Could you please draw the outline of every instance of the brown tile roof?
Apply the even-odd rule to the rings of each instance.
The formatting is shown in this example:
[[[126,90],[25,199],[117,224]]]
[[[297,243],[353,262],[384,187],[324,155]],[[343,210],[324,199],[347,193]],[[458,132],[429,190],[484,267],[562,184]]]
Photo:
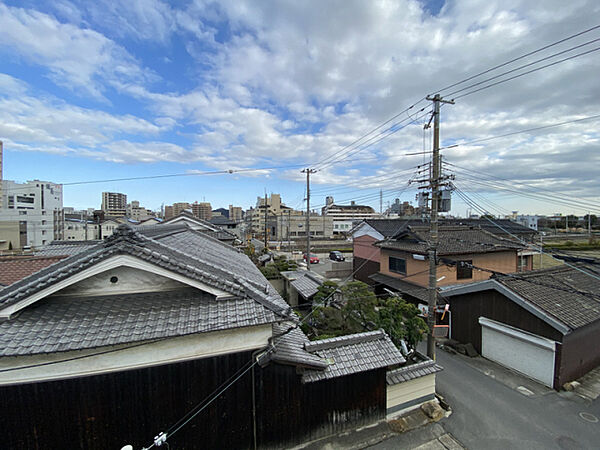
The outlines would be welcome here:
[[[4,257],[0,258],[0,285],[7,286],[18,281],[55,263],[66,257],[61,255],[57,256],[32,256],[22,257],[18,256],[10,257]]]

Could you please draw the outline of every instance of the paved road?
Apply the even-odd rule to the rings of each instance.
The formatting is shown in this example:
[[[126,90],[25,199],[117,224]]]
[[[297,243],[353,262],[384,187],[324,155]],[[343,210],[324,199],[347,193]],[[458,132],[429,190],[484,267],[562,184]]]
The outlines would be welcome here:
[[[446,369],[437,376],[437,390],[451,405],[453,414],[439,423],[469,449],[595,449],[600,448],[600,422],[591,423],[581,418],[579,413],[590,413],[600,419],[600,401],[587,402],[574,396],[570,398],[553,391],[526,396],[472,367],[465,358],[438,350],[436,359]],[[532,382],[524,379],[524,384]]]

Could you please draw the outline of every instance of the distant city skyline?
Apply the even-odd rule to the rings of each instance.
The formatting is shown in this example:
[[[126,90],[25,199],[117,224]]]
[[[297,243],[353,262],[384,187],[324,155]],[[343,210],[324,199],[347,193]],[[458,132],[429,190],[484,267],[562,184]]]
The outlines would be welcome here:
[[[0,140],[4,141],[4,179],[22,181],[38,178],[64,184],[64,205],[98,208],[102,191],[125,192],[151,209],[176,202],[209,201],[218,208],[234,204],[248,208],[264,191],[280,193],[291,207],[303,208],[305,166],[319,170],[312,177],[314,207],[318,209],[328,194],[342,203],[354,199],[380,210],[377,189],[384,189],[384,204],[396,197],[414,202],[415,185],[400,193],[412,173],[430,157],[431,133],[422,129],[430,118],[426,95],[437,92],[457,102],[441,109],[441,141],[446,169],[454,171],[457,185],[468,199],[455,195],[452,213],[463,215],[470,203],[501,216],[515,209],[525,214],[584,213],[600,205],[598,110],[600,59],[592,42],[600,37],[595,19],[600,13],[599,2],[505,2],[500,0],[363,2],[359,1],[301,3],[236,1],[207,3],[153,1],[149,2],[0,0]],[[162,176],[185,173],[183,177],[73,185],[68,183],[135,177]],[[234,173],[191,177],[195,173],[230,170]],[[519,182],[535,188],[533,198]]]

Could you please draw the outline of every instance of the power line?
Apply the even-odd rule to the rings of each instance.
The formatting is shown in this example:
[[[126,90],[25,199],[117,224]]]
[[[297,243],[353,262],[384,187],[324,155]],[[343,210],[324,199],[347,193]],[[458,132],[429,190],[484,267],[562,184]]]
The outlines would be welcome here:
[[[424,97],[417,102],[401,111],[378,126],[367,133],[364,134],[360,137],[336,152],[318,161],[314,166],[317,167],[332,158],[357,144],[365,138],[397,118],[425,100]]]
[[[535,127],[518,131],[503,134],[484,138],[451,145],[439,148],[441,149],[439,150],[455,148],[462,146],[472,145],[473,144],[492,140],[510,136],[535,131],[557,127],[564,125],[590,120],[596,119],[600,118],[600,114],[583,118],[571,120],[544,126]]]
[[[455,164],[444,161],[446,165],[457,168],[468,173],[462,175],[482,184],[487,183],[487,185],[494,187],[500,184],[499,182],[505,182],[510,183],[508,188],[512,187],[516,184],[532,192],[532,195],[539,195],[534,191],[539,191],[544,195],[544,199],[549,198],[555,198],[557,201],[568,202],[569,207],[572,204],[579,207],[593,208],[597,207],[597,203],[590,201],[574,200],[570,197],[562,194],[557,193],[551,190],[529,185],[521,181],[513,180],[497,177],[496,176],[479,171],[475,171]],[[489,181],[479,179],[481,178],[487,178]]]
[[[575,38],[582,35],[590,32],[599,28],[600,28],[600,25],[595,26],[562,39],[522,55],[483,71],[462,80],[454,83],[436,91],[441,94],[444,91],[486,74],[493,71],[497,69],[508,65],[514,62],[518,61],[552,47]]]
[[[577,49],[591,44],[600,41],[600,37],[596,39],[592,40],[584,43],[539,59],[494,76],[454,91],[446,96],[452,96],[456,94],[477,86],[479,86],[485,83],[509,74],[531,66]],[[573,55],[573,57],[577,57],[579,55]],[[587,54],[586,52],[580,55]]]
[[[495,222],[486,215],[482,216],[491,223],[509,235],[515,238],[520,242],[525,245],[529,246],[529,244],[541,252],[543,252],[543,248],[532,244],[527,243],[517,236],[515,234],[511,233],[499,224]],[[455,188],[460,197],[468,204],[469,204],[477,210],[481,210],[478,204],[474,202],[466,196],[466,194],[459,189]],[[600,280],[600,276],[597,276],[586,271],[578,267],[563,261],[564,264],[569,267],[595,279]],[[553,258],[555,256],[551,255]]]
[[[403,121],[396,124],[384,132],[390,132],[382,136],[383,132],[373,138],[379,137],[380,138],[364,146],[360,146],[353,151],[349,151],[346,155],[339,159],[335,159],[328,162],[321,166],[319,170],[322,170],[332,165],[346,160],[350,157],[378,143],[419,120],[424,117],[430,114],[433,111],[429,110],[424,114],[420,115],[409,121],[409,122],[398,128],[393,129],[395,126],[400,125]],[[418,111],[421,112],[426,109],[425,107]]]
[[[256,358],[249,367],[246,368],[240,373],[244,366],[226,381],[218,389],[199,403],[174,425],[170,427],[165,435],[167,439],[186,425],[213,402],[228,389],[232,386],[247,373],[263,358],[277,347],[277,343],[271,341],[271,344],[260,357]],[[296,329],[310,317],[316,310],[314,307],[311,312],[283,333],[273,337],[275,339],[280,338],[284,335]],[[361,265],[342,281],[341,286],[348,282],[369,260],[368,257]],[[408,223],[408,219],[398,226],[397,233]],[[370,256],[374,256],[379,250],[378,248],[373,250]],[[325,302],[335,294],[335,290],[327,298],[323,300]],[[156,444],[156,441],[146,449],[151,450]]]
[[[579,57],[598,51],[600,47],[596,47],[596,48],[556,61],[534,69],[513,76],[503,80],[498,81],[489,85],[467,92],[454,98],[456,100],[464,97],[498,85],[535,72]]]

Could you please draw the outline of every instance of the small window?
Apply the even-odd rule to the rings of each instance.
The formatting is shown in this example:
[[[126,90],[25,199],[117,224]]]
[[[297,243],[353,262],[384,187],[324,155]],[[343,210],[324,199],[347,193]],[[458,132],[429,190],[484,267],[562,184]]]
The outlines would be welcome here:
[[[462,279],[471,279],[472,277],[472,260],[467,260],[465,261],[457,261],[457,280]]]
[[[390,256],[389,259],[389,270],[392,272],[401,274],[406,275],[406,260],[404,259]]]

